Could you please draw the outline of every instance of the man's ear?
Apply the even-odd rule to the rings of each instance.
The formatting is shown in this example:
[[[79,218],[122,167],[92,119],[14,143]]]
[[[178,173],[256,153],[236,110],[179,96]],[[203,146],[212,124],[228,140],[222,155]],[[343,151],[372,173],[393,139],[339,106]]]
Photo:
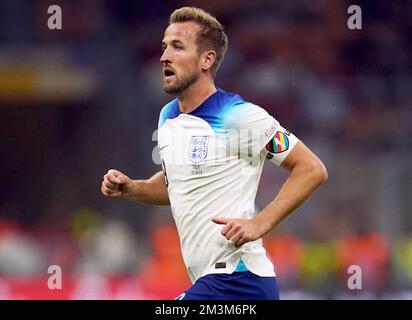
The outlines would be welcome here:
[[[201,57],[201,66],[202,70],[206,71],[210,69],[214,64],[216,60],[216,52],[212,50],[211,50],[203,53]]]

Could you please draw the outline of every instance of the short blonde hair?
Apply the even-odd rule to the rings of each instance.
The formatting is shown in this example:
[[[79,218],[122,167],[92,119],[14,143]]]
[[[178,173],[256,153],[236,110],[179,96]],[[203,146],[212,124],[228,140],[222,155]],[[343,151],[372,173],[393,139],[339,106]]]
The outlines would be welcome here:
[[[226,52],[228,44],[228,38],[221,24],[214,16],[200,8],[194,7],[183,7],[176,10],[170,15],[169,24],[191,21],[195,22],[200,25],[201,28],[197,36],[197,44],[199,53],[203,53],[207,50],[213,49],[216,53],[216,60],[213,66],[211,68],[212,74],[214,77],[222,62]]]

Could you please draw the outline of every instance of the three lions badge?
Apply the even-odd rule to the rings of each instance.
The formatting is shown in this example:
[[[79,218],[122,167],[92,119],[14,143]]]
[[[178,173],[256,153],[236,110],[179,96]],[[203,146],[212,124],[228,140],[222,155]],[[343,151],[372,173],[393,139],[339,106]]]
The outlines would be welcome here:
[[[208,136],[192,136],[190,145],[189,150],[189,159],[194,163],[198,163],[202,161],[207,157],[208,145]]]

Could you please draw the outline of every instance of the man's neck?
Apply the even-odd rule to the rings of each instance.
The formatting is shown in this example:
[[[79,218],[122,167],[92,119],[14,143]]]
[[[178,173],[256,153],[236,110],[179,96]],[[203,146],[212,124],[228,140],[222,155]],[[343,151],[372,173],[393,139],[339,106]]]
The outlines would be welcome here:
[[[192,85],[182,94],[178,98],[180,111],[183,113],[190,113],[203,103],[207,98],[217,91],[217,90],[213,82],[207,83],[206,85],[204,81],[197,81]]]

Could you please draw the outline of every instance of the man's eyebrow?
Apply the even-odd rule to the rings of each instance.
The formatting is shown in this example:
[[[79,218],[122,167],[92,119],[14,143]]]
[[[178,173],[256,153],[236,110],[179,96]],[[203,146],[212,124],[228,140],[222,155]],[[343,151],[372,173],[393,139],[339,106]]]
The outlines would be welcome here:
[[[179,44],[184,45],[182,41],[177,39],[170,41],[171,44]],[[167,46],[167,44],[163,39],[162,44],[162,46]]]

